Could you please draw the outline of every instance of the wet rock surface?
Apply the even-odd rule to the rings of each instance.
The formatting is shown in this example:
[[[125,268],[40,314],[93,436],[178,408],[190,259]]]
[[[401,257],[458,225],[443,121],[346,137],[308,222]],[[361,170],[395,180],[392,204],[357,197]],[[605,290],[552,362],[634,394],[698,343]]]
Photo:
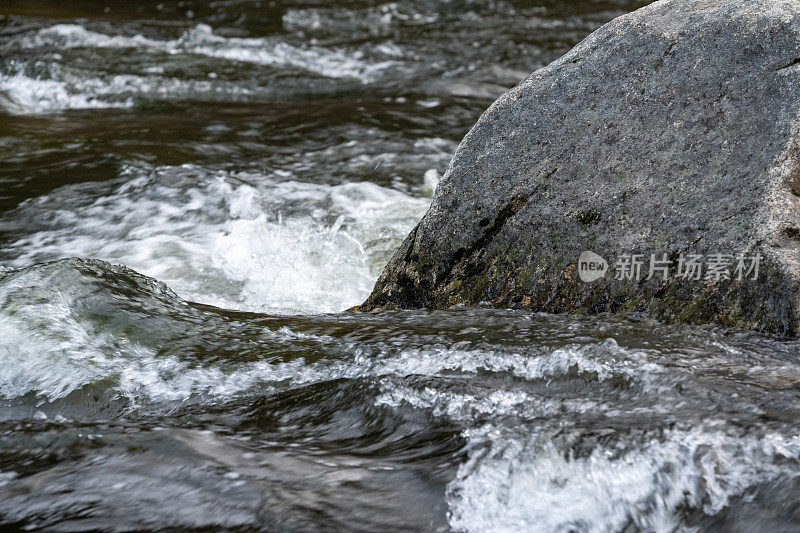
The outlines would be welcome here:
[[[437,191],[431,209],[398,250],[361,309],[439,307],[487,302],[497,306],[552,312],[644,312],[668,322],[713,322],[786,334],[797,334],[800,263],[798,194],[800,186],[800,3],[793,1],[701,1],[675,0],[658,2],[611,21],[554,63],[534,73],[491,106],[461,143]],[[605,276],[589,284],[581,280],[578,257],[589,249],[610,262]],[[640,253],[641,271],[637,277],[626,261]],[[650,273],[651,256],[669,269]],[[686,271],[693,255],[700,264],[698,272]]]

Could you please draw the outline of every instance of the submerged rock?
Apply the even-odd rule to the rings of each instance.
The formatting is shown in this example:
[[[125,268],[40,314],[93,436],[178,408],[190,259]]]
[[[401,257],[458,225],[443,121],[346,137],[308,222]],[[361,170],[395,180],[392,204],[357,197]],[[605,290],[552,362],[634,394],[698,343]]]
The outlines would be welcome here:
[[[619,18],[596,31],[563,57],[535,73],[495,102],[462,141],[436,193],[432,207],[396,253],[361,309],[439,307],[487,302],[497,306],[552,312],[644,312],[668,322],[714,322],[787,334],[799,332],[800,277],[800,2],[793,0],[663,0]]]

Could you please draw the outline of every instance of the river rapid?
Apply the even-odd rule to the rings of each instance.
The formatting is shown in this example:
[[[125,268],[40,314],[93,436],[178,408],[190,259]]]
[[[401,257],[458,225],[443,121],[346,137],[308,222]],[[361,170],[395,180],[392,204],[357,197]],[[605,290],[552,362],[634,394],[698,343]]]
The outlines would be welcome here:
[[[800,342],[715,327],[664,326],[643,317],[572,317],[483,308],[359,313],[346,310],[364,300],[391,254],[424,213],[458,143],[491,100],[610,20],[643,4],[624,0],[528,1],[427,0],[319,2],[213,1],[68,2],[9,0],[0,9],[0,529],[34,531],[457,531],[472,532],[797,531],[800,521]]]

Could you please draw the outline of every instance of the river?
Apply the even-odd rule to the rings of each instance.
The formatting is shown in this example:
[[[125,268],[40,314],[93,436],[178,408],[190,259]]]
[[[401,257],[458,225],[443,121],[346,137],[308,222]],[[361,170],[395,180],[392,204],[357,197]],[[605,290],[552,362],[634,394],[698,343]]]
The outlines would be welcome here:
[[[615,17],[643,4],[624,0],[548,0],[252,1],[95,1],[7,0],[0,10],[0,529],[32,531],[460,531],[469,532],[796,531],[800,524],[800,342],[716,327],[665,326],[643,317],[571,317],[484,308],[357,313],[346,310],[364,300],[390,256],[424,213],[458,143],[493,99]]]

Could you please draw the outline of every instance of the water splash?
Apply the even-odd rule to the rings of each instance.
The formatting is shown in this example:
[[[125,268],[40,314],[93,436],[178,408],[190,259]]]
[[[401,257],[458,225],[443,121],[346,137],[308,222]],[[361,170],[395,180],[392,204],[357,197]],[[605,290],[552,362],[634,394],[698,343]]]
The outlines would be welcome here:
[[[715,515],[749,488],[787,475],[800,475],[800,439],[771,432],[759,435],[737,434],[720,421],[711,420],[691,429],[666,431],[637,443],[613,441],[606,445],[595,446],[587,455],[578,456],[553,435],[544,434],[522,437],[505,429],[490,426],[469,431],[473,451],[469,460],[459,468],[457,479],[449,486],[450,524],[455,530],[477,532],[534,530],[545,532],[570,530],[590,532],[617,531],[628,528],[662,532],[682,530],[681,509],[700,508],[709,515]]]
[[[5,247],[6,265],[17,267],[71,256],[92,257],[127,266],[166,283],[185,299],[233,309],[286,313],[339,311],[362,302],[389,255],[428,207],[429,199],[409,195],[368,182],[327,185],[285,181],[279,177],[241,172],[215,172],[192,166],[158,168],[151,172],[131,166],[124,171],[119,185],[104,196],[88,198],[79,191],[60,190],[57,195],[40,197],[20,207],[13,215],[17,220],[30,220],[30,227],[41,229]],[[43,222],[40,213],[44,210],[51,214]]]

